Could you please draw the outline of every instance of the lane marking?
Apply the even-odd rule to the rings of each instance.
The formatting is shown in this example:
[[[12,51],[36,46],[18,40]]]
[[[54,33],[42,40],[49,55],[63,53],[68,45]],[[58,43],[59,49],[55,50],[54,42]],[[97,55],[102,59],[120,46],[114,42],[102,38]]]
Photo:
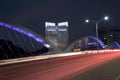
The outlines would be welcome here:
[[[115,80],[120,80],[120,75],[118,75]]]

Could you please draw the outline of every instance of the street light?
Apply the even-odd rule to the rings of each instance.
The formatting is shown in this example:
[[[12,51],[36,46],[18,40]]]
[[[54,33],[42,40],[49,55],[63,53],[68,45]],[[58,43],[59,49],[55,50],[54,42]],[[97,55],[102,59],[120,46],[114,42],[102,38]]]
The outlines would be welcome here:
[[[104,20],[108,20],[109,18],[110,17],[106,16],[105,15]]]
[[[109,16],[105,16],[103,20],[95,20],[95,21],[87,19],[84,21],[87,23],[91,22],[95,23],[96,27],[96,35],[97,39],[99,39],[98,34],[98,25],[101,21],[105,21],[109,20]],[[97,44],[97,51],[98,49],[98,42]]]
[[[87,23],[89,23],[89,20],[87,19],[84,21]]]

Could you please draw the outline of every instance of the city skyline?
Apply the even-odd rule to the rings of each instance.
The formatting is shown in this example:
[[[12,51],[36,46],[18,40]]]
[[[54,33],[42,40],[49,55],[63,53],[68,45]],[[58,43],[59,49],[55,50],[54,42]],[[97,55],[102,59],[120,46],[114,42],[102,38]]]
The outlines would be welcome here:
[[[17,24],[23,25],[25,27],[32,30],[37,33],[44,37],[45,37],[45,35],[44,22],[48,21],[49,22],[56,22],[68,21],[69,23],[69,33],[70,43],[71,43],[78,39],[82,37],[88,36],[90,35],[95,36],[95,24],[93,23],[87,24],[84,22],[86,18],[93,19],[91,20],[101,19],[104,17],[102,16],[108,15],[110,18],[110,20],[106,22],[102,22],[97,26],[101,27],[114,26],[119,26],[120,24],[120,13],[119,9],[120,5],[119,6],[120,1],[118,0],[113,0],[109,1],[105,0],[90,0],[92,1],[86,0],[75,0],[77,1],[71,0],[51,0],[53,1],[45,0],[40,0],[35,1],[31,0],[25,0],[17,1],[13,0],[9,1],[5,0],[1,0],[0,3],[0,10],[1,8],[0,18],[5,19],[6,19]]]

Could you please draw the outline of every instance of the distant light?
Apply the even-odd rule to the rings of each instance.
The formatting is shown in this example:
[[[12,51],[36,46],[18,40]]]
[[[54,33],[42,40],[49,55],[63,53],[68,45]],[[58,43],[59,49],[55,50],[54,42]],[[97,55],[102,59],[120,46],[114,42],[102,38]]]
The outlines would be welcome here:
[[[110,36],[112,37],[114,35],[111,34]]]
[[[84,21],[87,23],[89,23],[89,20],[87,19]]]
[[[109,18],[110,17],[106,16],[105,15],[104,20],[108,20]]]
[[[45,47],[50,48],[50,45],[48,44],[44,44]]]
[[[105,37],[104,40],[106,39]]]
[[[58,29],[58,31],[67,31],[66,27],[65,29]]]

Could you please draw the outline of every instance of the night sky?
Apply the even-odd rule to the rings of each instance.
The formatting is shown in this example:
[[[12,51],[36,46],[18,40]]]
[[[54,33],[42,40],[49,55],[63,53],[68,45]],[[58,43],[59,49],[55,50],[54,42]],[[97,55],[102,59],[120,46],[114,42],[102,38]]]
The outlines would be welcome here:
[[[87,24],[83,21],[87,18],[94,20],[102,19],[105,15],[108,15],[110,18],[110,20],[106,22],[104,22],[104,21],[99,24],[99,27],[118,26],[120,26],[120,0],[0,0],[0,18],[3,19],[9,20],[11,22],[22,25],[25,27],[30,29],[43,36],[45,32],[44,27],[46,21],[53,22],[59,22],[68,21],[69,23],[69,39],[70,43],[82,37],[91,35],[95,35],[95,25],[96,24],[92,23]]]

